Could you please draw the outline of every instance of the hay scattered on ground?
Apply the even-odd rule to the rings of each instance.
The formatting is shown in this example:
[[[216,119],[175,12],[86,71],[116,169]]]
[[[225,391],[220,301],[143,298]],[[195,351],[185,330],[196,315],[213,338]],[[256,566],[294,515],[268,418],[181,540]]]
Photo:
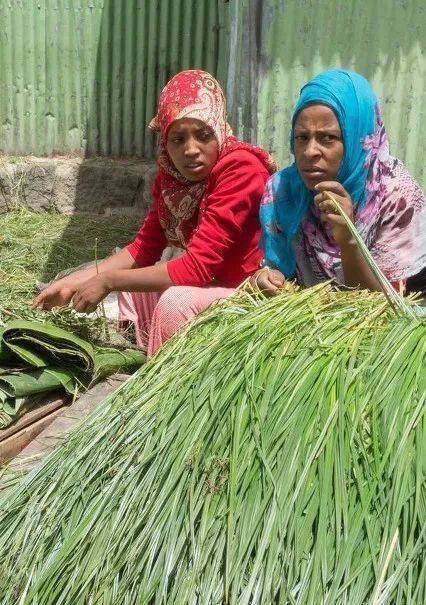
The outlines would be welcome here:
[[[37,213],[22,208],[0,216],[0,327],[4,326],[9,320],[18,318],[43,320],[47,313],[31,310],[30,305],[36,293],[36,281],[48,282],[59,272],[81,264],[103,258],[111,254],[117,246],[123,246],[129,241],[139,226],[135,217],[113,217],[83,215],[67,216],[51,213]],[[65,328],[69,327],[79,332],[83,337],[87,337],[92,329],[95,333],[102,329],[103,318],[91,319],[77,318],[68,311],[64,313],[49,314],[49,320]]]

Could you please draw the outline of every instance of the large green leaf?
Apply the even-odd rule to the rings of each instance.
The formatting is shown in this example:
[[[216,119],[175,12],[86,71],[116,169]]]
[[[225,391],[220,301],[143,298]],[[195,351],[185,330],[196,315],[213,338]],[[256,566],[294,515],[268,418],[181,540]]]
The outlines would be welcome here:
[[[92,346],[87,342],[75,336],[69,332],[51,324],[20,320],[9,322],[2,334],[3,347],[5,345],[25,362],[37,367],[52,365],[58,365],[72,367],[87,372],[94,372],[94,351]]]
[[[78,382],[74,374],[69,370],[54,367],[33,370],[25,372],[19,372],[12,374],[0,376],[0,389],[11,398],[15,397],[19,398],[38,393],[50,391],[63,387],[70,393],[74,392]]]

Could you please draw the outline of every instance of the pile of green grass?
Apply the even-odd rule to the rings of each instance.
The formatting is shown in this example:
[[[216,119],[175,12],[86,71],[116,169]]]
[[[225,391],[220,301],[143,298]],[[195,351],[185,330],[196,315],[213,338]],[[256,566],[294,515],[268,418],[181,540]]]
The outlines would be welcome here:
[[[194,604],[283,605],[425,605],[426,591],[426,323],[410,316],[396,316],[380,293],[338,292],[326,284],[314,288],[266,299],[243,292],[223,304],[214,306],[162,348],[161,352],[118,390],[34,472],[7,492],[0,505],[0,603],[27,605],[103,604],[108,605]]]
[[[81,215],[71,216],[49,213],[35,213],[23,208],[0,216],[0,327],[5,325],[12,318],[43,320],[47,315],[38,311],[31,311],[30,304],[36,293],[36,281],[47,282],[56,276],[59,272],[84,263],[99,260],[111,254],[117,246],[121,247],[130,241],[139,226],[135,218],[114,216],[110,217]],[[71,313],[65,312],[48,316],[49,320],[65,328],[76,330],[84,337],[88,335],[80,332],[83,327],[95,326],[103,322],[85,321],[81,319],[74,321]]]

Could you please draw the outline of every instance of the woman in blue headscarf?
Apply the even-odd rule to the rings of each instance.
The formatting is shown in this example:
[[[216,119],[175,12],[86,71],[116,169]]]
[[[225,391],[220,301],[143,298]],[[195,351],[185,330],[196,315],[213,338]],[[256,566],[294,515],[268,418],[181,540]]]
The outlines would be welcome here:
[[[264,267],[252,279],[266,293],[276,293],[285,279],[297,278],[301,285],[309,286],[332,278],[339,284],[375,290],[379,286],[346,225],[324,193],[330,191],[347,214],[354,222],[381,269],[392,282],[404,281],[422,271],[426,265],[426,206],[424,194],[399,160],[389,155],[389,147],[376,96],[367,80],[357,73],[341,69],[330,69],[319,74],[303,87],[292,118],[291,147],[296,161],[290,166],[276,173],[269,179],[260,212],[263,233]]]

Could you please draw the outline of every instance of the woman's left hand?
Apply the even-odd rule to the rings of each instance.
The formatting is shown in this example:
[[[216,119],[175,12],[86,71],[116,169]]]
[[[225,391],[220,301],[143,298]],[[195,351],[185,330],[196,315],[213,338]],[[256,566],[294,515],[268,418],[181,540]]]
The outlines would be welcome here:
[[[318,193],[314,196],[314,203],[320,211],[320,217],[321,221],[329,223],[332,228],[333,238],[340,247],[349,244],[353,244],[353,238],[342,216],[337,212],[333,203],[324,192],[329,190],[333,195],[337,202],[349,218],[353,221],[353,204],[350,196],[340,183],[332,181],[325,181],[316,185],[315,189]]]
[[[82,286],[77,290],[72,299],[72,303],[73,307],[77,312],[88,313],[95,311],[100,301],[104,299],[110,292],[105,273],[101,273],[91,278],[82,284]]]

